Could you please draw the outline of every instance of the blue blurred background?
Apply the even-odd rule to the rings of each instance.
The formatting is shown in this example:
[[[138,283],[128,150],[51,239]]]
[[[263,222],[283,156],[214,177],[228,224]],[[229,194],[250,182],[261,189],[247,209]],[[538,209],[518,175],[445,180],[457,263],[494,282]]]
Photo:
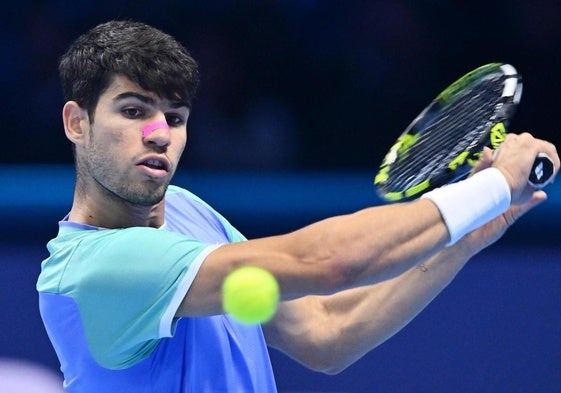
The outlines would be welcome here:
[[[5,223],[0,240],[0,358],[26,360],[56,372],[58,364],[39,318],[34,283],[45,255],[45,242],[56,234],[56,222],[69,210],[73,181],[71,147],[64,137],[60,116],[63,103],[56,72],[58,59],[74,38],[98,23],[111,19],[137,19],[163,29],[180,39],[200,63],[203,82],[189,123],[189,145],[175,182],[207,199],[250,238],[293,230],[315,220],[380,203],[370,183],[384,153],[404,127],[442,88],[470,69],[492,61],[511,62],[524,77],[523,101],[511,126],[512,131],[530,131],[561,146],[557,122],[557,92],[561,86],[558,70],[561,63],[561,3],[554,1],[478,1],[450,3],[435,1],[192,1],[21,1],[4,6],[0,38],[1,118],[4,144],[0,152],[0,219]],[[520,220],[501,242],[476,257],[433,304],[400,333],[339,376],[325,376],[308,371],[275,351],[272,355],[280,392],[561,392],[561,251],[560,238],[561,186],[552,185],[548,202]]]

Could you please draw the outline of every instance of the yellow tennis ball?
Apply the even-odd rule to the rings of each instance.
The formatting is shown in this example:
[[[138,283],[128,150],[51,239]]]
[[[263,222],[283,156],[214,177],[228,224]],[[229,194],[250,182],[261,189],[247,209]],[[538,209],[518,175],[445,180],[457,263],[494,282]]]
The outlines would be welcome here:
[[[224,311],[230,314],[239,321],[246,324],[258,324],[267,322],[275,315],[279,297],[279,287],[276,279],[270,272],[262,268],[254,266],[245,266],[235,270],[228,275],[224,281],[222,289],[222,298]]]

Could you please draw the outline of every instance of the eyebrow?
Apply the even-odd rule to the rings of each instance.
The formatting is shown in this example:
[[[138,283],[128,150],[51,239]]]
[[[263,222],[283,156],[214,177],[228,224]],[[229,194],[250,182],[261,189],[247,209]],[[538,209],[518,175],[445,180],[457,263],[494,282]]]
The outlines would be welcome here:
[[[124,92],[117,95],[114,99],[114,101],[117,101],[129,98],[135,98],[144,103],[148,105],[155,105],[155,101],[153,98],[143,94],[135,92]],[[175,101],[170,103],[171,108],[177,108],[184,107],[189,108],[189,106],[186,102],[182,101]]]

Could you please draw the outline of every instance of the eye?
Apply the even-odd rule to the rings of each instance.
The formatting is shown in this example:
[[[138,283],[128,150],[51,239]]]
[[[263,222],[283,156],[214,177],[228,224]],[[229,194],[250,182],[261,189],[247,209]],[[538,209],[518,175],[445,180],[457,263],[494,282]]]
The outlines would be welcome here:
[[[185,122],[184,118],[181,116],[177,114],[166,114],[166,120],[168,124],[168,125],[177,127],[183,125]]]
[[[128,107],[123,109],[122,108],[122,112],[127,118],[131,118],[132,119],[141,117],[143,115],[143,111],[139,108],[135,107]]]

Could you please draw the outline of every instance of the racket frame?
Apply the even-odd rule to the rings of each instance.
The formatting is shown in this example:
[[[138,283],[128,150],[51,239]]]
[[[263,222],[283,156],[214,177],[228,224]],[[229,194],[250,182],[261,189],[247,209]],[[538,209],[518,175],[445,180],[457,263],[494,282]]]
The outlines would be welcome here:
[[[512,65],[503,63],[490,63],[475,69],[461,77],[445,89],[413,120],[392,146],[384,158],[377,174],[373,181],[380,197],[389,202],[405,201],[413,199],[430,190],[465,178],[479,159],[485,145],[495,150],[506,138],[506,128],[521,99],[522,93],[522,78]],[[471,142],[468,147],[460,152],[451,159],[443,172],[435,176],[432,174],[401,191],[391,190],[391,171],[395,163],[405,160],[410,149],[420,138],[424,129],[436,120],[435,115],[444,107],[459,99],[467,89],[476,85],[489,78],[496,77],[498,72],[504,80],[502,93],[490,118],[485,120],[484,129],[479,138]],[[448,151],[452,154],[453,145]]]

